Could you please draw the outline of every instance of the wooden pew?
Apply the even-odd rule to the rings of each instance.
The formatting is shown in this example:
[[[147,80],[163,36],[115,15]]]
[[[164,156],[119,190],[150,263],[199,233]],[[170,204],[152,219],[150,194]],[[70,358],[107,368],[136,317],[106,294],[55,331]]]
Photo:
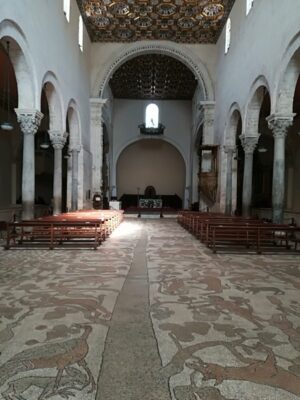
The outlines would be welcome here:
[[[103,240],[102,229],[102,222],[98,221],[89,222],[55,221],[25,221],[23,222],[19,222],[9,223],[7,227],[7,235],[5,249],[25,247],[45,247],[50,249],[66,247],[91,247],[96,250],[100,245]]]
[[[208,232],[207,246],[212,249],[213,253],[216,253],[218,248],[226,247],[228,249],[241,246],[247,249],[254,249],[258,254],[262,254],[262,250],[272,249],[273,250],[290,250],[289,239],[290,235],[300,230],[300,228],[292,227],[287,225],[265,224],[249,224],[237,223],[235,224],[220,224],[210,225]]]

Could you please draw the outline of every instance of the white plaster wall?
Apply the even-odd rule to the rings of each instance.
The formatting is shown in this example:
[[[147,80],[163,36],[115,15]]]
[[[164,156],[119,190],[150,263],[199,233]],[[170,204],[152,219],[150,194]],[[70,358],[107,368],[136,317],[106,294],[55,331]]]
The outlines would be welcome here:
[[[140,100],[116,99],[114,102],[113,127],[112,165],[111,176],[111,186],[116,186],[116,166],[117,160],[122,150],[135,141],[140,139],[144,139],[145,135],[140,135],[138,125],[145,121],[145,108],[152,101]],[[164,132],[163,139],[171,143],[178,149],[186,163],[186,183],[189,182],[190,141],[191,137],[192,115],[192,101],[179,101],[175,100],[171,101],[166,100],[164,101],[155,101],[159,108],[159,121],[166,127]]]
[[[8,20],[18,25],[22,32],[24,41],[27,45],[27,55],[31,62],[34,87],[35,108],[40,109],[40,98],[43,79],[47,72],[51,71],[55,77],[59,87],[57,87],[61,101],[63,129],[66,130],[65,124],[68,105],[71,99],[76,103],[79,115],[80,135],[80,140],[85,151],[89,151],[90,144],[89,131],[90,64],[90,40],[84,27],[84,48],[82,53],[78,44],[78,28],[79,12],[76,0],[71,0],[70,22],[68,22],[63,12],[63,0],[2,0],[0,7],[0,38],[8,32],[14,32],[14,28],[10,27],[8,31],[2,21]],[[81,170],[81,179],[85,181],[85,186],[81,182],[80,187],[91,185],[89,173],[84,163],[79,166]]]

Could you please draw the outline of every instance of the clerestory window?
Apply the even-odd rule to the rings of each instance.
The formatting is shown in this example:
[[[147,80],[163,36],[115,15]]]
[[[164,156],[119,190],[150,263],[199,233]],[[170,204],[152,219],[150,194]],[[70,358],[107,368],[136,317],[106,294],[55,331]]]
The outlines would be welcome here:
[[[246,0],[246,14],[247,16],[253,6],[253,4],[254,0]]]
[[[145,122],[146,128],[158,128],[159,122],[159,109],[157,105],[153,103],[151,103],[146,107],[145,118]]]
[[[79,20],[78,37],[78,43],[81,51],[83,51],[83,21],[82,16],[79,16]]]
[[[226,23],[225,41],[225,53],[226,55],[228,51],[230,46],[231,38],[231,20],[229,17]]]
[[[70,0],[63,0],[63,10],[65,15],[68,22],[70,21]]]

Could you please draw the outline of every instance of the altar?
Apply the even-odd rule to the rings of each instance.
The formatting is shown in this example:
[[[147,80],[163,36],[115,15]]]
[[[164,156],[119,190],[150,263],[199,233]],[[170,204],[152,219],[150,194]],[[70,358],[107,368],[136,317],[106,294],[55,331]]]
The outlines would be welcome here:
[[[142,208],[155,208],[159,209],[162,208],[162,199],[144,198],[140,199],[139,200],[139,207]]]

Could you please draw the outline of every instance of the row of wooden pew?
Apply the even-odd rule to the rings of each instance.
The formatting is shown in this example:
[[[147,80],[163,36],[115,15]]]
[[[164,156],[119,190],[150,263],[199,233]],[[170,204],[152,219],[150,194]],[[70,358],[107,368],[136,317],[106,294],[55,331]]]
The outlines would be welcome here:
[[[48,216],[28,221],[14,222],[7,224],[7,229],[5,249],[31,247],[29,248],[44,247],[51,249],[69,247],[91,247],[96,250],[101,244],[123,220],[123,211],[101,210],[93,210],[91,211],[80,211],[67,213],[54,216]]]
[[[256,218],[248,218],[228,216],[218,213],[207,213],[185,211],[178,213],[178,223],[194,235],[215,253],[219,250],[248,249],[261,254],[263,250],[291,250],[291,243],[294,243],[294,250],[297,250],[297,244],[299,241],[300,227],[282,224],[282,225],[270,223]]]

